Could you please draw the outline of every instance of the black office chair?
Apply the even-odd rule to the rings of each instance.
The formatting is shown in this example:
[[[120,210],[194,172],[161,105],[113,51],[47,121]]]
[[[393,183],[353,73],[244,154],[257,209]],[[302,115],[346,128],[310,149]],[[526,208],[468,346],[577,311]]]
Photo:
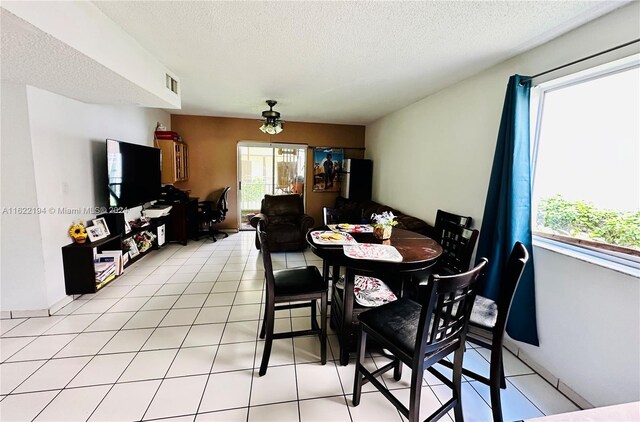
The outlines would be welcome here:
[[[228,237],[227,233],[220,231],[215,228],[216,225],[222,223],[226,218],[226,213],[228,212],[227,201],[227,194],[231,187],[226,187],[214,205],[214,201],[203,201],[198,203],[199,211],[199,219],[201,232],[207,233],[215,243],[216,239],[216,234],[220,234],[224,236],[224,238]]]
[[[362,384],[370,382],[411,422],[418,421],[422,383],[425,368],[452,390],[452,398],[426,419],[432,421],[440,418],[453,408],[456,421],[462,421],[461,384],[465,339],[478,280],[484,272],[487,260],[483,259],[472,271],[454,275],[431,275],[427,284],[421,287],[425,292],[420,303],[404,298],[364,312],[359,315],[360,329],[353,393],[353,405],[357,406],[360,401]],[[403,363],[412,369],[409,408],[405,407],[376,377],[392,369],[394,370],[394,379],[400,381]],[[366,344],[368,336],[393,355],[392,362],[370,373],[364,366]],[[431,366],[454,352],[454,362],[453,375],[451,381]]]
[[[317,267],[311,266],[285,269],[274,271],[273,268],[264,220],[260,220],[256,229],[265,270],[266,286],[266,302],[264,307],[265,311],[260,338],[266,338],[259,374],[262,377],[266,372],[274,339],[285,338],[307,335],[318,334],[321,342],[321,364],[326,365],[327,319],[327,306],[328,286]],[[274,333],[275,311],[300,308],[311,307],[311,329],[286,332]],[[316,318],[316,301],[320,299],[321,322],[319,327]]]
[[[470,319],[467,341],[488,348],[491,352],[489,378],[463,368],[462,373],[467,376],[483,383],[489,386],[493,418],[494,422],[502,422],[502,417],[500,389],[506,389],[506,382],[504,376],[503,355],[502,357],[504,335],[513,297],[529,257],[526,247],[517,241],[513,248],[501,278],[497,303],[480,295],[476,296]],[[451,363],[447,361],[441,361],[443,365],[452,368]]]

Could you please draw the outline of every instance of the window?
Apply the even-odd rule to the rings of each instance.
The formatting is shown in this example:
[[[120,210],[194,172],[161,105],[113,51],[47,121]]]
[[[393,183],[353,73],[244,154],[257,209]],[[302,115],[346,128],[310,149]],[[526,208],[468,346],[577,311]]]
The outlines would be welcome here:
[[[542,84],[532,90],[533,164],[532,227],[535,235],[639,262],[640,252],[640,60],[635,56],[618,62]]]

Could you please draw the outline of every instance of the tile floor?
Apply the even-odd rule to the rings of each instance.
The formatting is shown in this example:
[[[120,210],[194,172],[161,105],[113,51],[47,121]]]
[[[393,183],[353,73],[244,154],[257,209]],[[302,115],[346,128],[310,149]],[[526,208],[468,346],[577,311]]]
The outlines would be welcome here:
[[[343,367],[336,363],[337,345],[336,335],[330,335],[329,362],[324,366],[319,365],[319,340],[315,337],[275,340],[267,376],[256,376],[264,343],[257,339],[261,309],[263,278],[261,260],[253,245],[253,232],[241,232],[215,243],[209,241],[191,242],[186,246],[168,245],[128,268],[125,274],[96,294],[82,296],[51,317],[0,320],[0,417],[1,421],[132,421],[136,420],[195,421],[402,421],[402,416],[379,394],[366,385],[360,406],[351,406],[353,364]],[[505,351],[508,388],[503,391],[503,411],[505,420],[511,421],[576,410],[576,406],[509,352]],[[488,388],[480,383],[464,381],[463,386],[463,404],[466,421],[487,421],[491,419]],[[448,388],[426,372],[423,387],[423,418],[449,397]],[[303,253],[274,254],[274,267],[279,268],[322,264],[309,250]],[[303,309],[278,314],[276,328],[280,330],[309,326]],[[465,367],[488,369],[488,352],[482,349],[469,349],[465,357]],[[385,378],[387,384],[400,399],[408,399],[408,371],[404,370],[405,378],[398,382]],[[370,355],[367,363],[373,367],[385,362],[381,356]]]

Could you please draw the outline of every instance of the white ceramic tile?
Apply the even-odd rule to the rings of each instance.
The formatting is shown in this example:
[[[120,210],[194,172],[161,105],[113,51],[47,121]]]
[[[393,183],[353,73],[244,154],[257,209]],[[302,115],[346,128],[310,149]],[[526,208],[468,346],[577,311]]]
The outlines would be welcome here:
[[[137,311],[150,299],[147,297],[142,297],[128,298],[127,297],[120,299],[113,307],[109,309],[109,312],[122,312]]]
[[[178,299],[180,295],[166,295],[164,296],[155,296],[149,299],[148,300],[141,309],[142,311],[153,310],[167,310],[171,308]]]
[[[154,268],[152,267],[145,267],[137,265],[129,269],[127,269],[127,275],[136,276],[147,276],[153,272]]]
[[[160,296],[171,295],[179,295],[183,293],[186,288],[189,284],[187,283],[168,283],[161,286],[160,288],[155,294],[156,297]]]
[[[89,314],[94,313],[101,314],[108,311],[111,308],[118,303],[118,301],[123,299],[104,299],[97,298],[90,300],[83,306],[74,311],[72,314]]]
[[[242,278],[243,271],[222,271],[219,276],[217,280],[219,281],[217,282],[226,281],[240,281]]]
[[[118,354],[99,355],[94,357],[75,377],[69,384],[69,387],[77,387],[101,384],[110,384],[115,383],[133,359],[136,353],[116,353]]]
[[[158,388],[160,384],[161,380],[148,381],[116,384],[91,416],[90,420],[95,421],[108,422],[141,420],[147,408]]]
[[[217,306],[213,307],[206,307],[202,309],[195,320],[195,324],[222,323],[226,322],[230,312],[231,308],[230,306]]]
[[[218,264],[211,264],[207,263],[202,267],[200,271],[203,273],[220,273],[224,267],[224,263]]]
[[[172,274],[152,274],[148,276],[139,284],[142,285],[161,285],[167,282],[172,276]]]
[[[396,381],[393,377],[393,369],[383,374],[381,377],[388,389],[393,390],[399,389],[410,388],[411,386],[411,377],[412,373],[411,369],[407,366],[403,364],[402,376],[400,380]],[[385,357],[376,355],[373,359],[377,367],[379,368],[389,363],[391,360]],[[429,386],[426,382],[423,377],[422,382],[422,386]]]
[[[272,344],[272,349],[269,360],[269,366],[287,365],[295,363],[293,348],[293,344],[291,339],[275,339]],[[255,366],[258,367],[261,363],[264,350],[265,341],[259,341],[257,345],[256,352]]]
[[[504,420],[521,420],[544,416],[542,412],[537,408],[516,388],[509,382],[507,382],[507,388],[500,390],[502,414]],[[470,385],[481,395],[485,401],[491,405],[490,392],[489,387],[482,383],[473,381]]]
[[[202,306],[207,298],[208,294],[183,294],[176,302],[173,306],[173,308],[198,308]]]
[[[184,292],[184,294],[208,294],[211,290],[213,288],[214,282],[192,282]]]
[[[205,257],[195,257],[195,254],[193,254],[187,261],[185,265],[204,265],[207,260],[207,258]]]
[[[53,421],[78,422],[86,421],[110,389],[108,385],[96,386],[63,390],[38,416],[35,421],[49,422]]]
[[[56,389],[60,389],[66,386],[69,382],[89,361],[91,357],[74,357],[76,358],[54,359],[47,362],[16,389],[15,392],[29,392]]]
[[[516,375],[533,374],[534,371],[514,355],[510,351],[503,347],[503,357],[505,374],[507,377]],[[490,361],[491,350],[479,347],[474,349],[479,353],[488,361]],[[467,357],[465,355],[465,362]]]
[[[114,331],[105,331],[103,332],[94,332],[82,333],[77,336],[55,355],[56,358],[89,355],[94,355],[117,333]]]
[[[127,295],[133,288],[132,286],[124,286],[111,284],[107,287],[102,289],[97,293],[97,297],[101,299],[114,298],[121,298]]]
[[[355,359],[351,359],[348,365],[342,366],[337,363],[336,366],[343,389],[345,394],[350,395],[353,393],[353,387],[355,375]],[[373,359],[367,357],[364,362],[365,368],[372,372],[377,369]],[[362,392],[374,392],[378,390],[370,383],[362,385]],[[385,385],[384,380],[382,380],[383,385]]]
[[[97,314],[87,314],[85,315],[71,315],[67,316],[62,320],[58,323],[45,332],[47,334],[56,334],[79,333],[83,331],[96,320],[100,316]]]
[[[197,414],[195,421],[198,422],[247,422],[248,408],[242,408],[240,409],[228,410],[224,411],[201,413]]]
[[[569,412],[579,410],[576,406],[561,393],[551,386],[550,384],[537,374],[512,377],[509,378],[509,382],[512,384],[540,409],[544,414],[548,415]]]
[[[163,327],[157,328],[141,349],[144,350],[150,350],[159,349],[176,348],[180,347],[188,332],[190,327],[186,326],[181,326],[177,327]]]
[[[400,415],[393,405],[380,393],[376,391],[377,392],[361,393],[361,400],[358,406],[353,406],[353,405],[350,399],[348,401],[349,409],[353,422],[360,422],[387,421],[402,421]]]
[[[153,285],[141,285],[137,286],[130,291],[126,296],[129,297],[143,297],[152,296],[163,286],[159,285]]]
[[[162,350],[144,351],[138,353],[117,382],[135,381],[153,379],[160,379],[164,377],[172,362],[177,353],[177,349]]]
[[[102,354],[108,353],[129,352],[138,351],[150,336],[154,329],[139,329],[137,330],[125,330],[118,332],[100,352]]]
[[[73,334],[65,334],[61,335],[42,336],[35,339],[11,357],[8,361],[20,361],[27,360],[48,359],[52,357],[72,340],[77,335]]]
[[[339,395],[343,392],[341,383],[333,361],[329,361],[326,365],[314,364],[308,364],[296,365],[296,372],[299,398],[302,399],[325,397]]]
[[[185,264],[187,260],[187,258],[169,258],[171,259],[167,259],[162,265],[163,266],[167,266],[171,265],[171,266],[175,265],[180,266]]]
[[[115,312],[113,313],[107,313],[100,316],[85,330],[85,332],[100,331],[118,330],[123,327],[126,323],[135,313],[133,312]]]
[[[204,305],[205,307],[230,305],[234,303],[234,299],[237,293],[234,292],[229,292],[225,293],[214,293],[209,295]]]
[[[297,337],[293,339],[294,343],[294,350],[296,358],[296,363],[320,362],[321,358],[321,346],[319,336],[311,336]],[[327,347],[327,359],[330,360],[332,359],[331,351],[329,347]]]
[[[249,407],[248,422],[260,422],[264,421],[283,422],[295,422],[299,421],[298,410],[298,406],[296,402],[291,402],[287,403],[283,403],[268,405]]]
[[[261,303],[263,295],[261,291],[239,291],[236,295],[233,303],[234,305],[257,304]]]
[[[199,272],[203,265],[199,264],[191,264],[189,265],[184,265],[178,268],[176,275],[177,274],[189,274],[194,275],[194,274]]]
[[[238,371],[214,374],[211,374],[206,387],[199,410],[199,412],[207,412],[220,410],[233,409],[248,406],[252,379],[252,370],[247,371]]]
[[[240,272],[244,271],[245,263],[233,263],[227,262],[223,268],[222,273],[239,272]]]
[[[73,300],[73,301],[63,307],[55,312],[55,315],[66,315],[70,314],[77,309],[82,306],[86,304],[86,302],[82,300]]]
[[[256,279],[257,280],[244,280],[239,283],[237,290],[240,291],[261,291],[264,287],[264,282],[265,281]]]
[[[238,343],[224,344],[219,346],[217,355],[211,372],[225,372],[235,370],[249,369],[253,368],[256,344],[255,342],[244,342],[242,343]]]
[[[490,407],[485,401],[469,383],[463,381],[462,386],[462,404],[464,419],[466,421],[473,421],[484,422],[492,420],[492,415]],[[431,388],[441,402],[444,403],[452,397],[451,389],[443,384],[432,386]],[[453,410],[448,413],[453,418]]]
[[[417,420],[424,420],[441,407],[441,403],[430,387],[426,386],[421,389],[419,418]],[[404,388],[406,389],[393,390],[392,393],[401,403],[408,407],[410,400],[410,388]],[[441,420],[444,421],[451,421],[446,414]],[[401,417],[404,421],[408,420],[402,416]]]
[[[23,348],[28,344],[33,341],[37,337],[17,337],[15,338],[4,338],[0,339],[0,361],[4,361]]]
[[[234,305],[231,310],[228,320],[229,322],[251,320],[255,320],[260,319],[260,311],[261,307],[260,304],[248,304],[246,305]]]
[[[183,309],[174,309],[170,310],[160,324],[161,327],[168,326],[192,325],[196,318],[196,317],[200,311],[200,308],[187,308]]]
[[[168,312],[167,310],[155,310],[143,311],[141,310],[134,315],[124,326],[123,329],[154,328],[158,326]]]
[[[34,336],[41,335],[66,317],[63,316],[50,316],[52,317],[35,318],[31,318],[25,321],[21,324],[3,334],[4,337]]]
[[[8,396],[0,402],[0,413],[3,421],[31,421],[58,393],[58,391],[45,391],[35,393],[12,395]]]
[[[230,343],[239,342],[254,341],[257,339],[258,331],[258,321],[246,321],[242,322],[233,322],[227,323],[220,343]],[[205,308],[208,309],[215,309],[213,308]]]
[[[193,375],[207,374],[210,372],[217,350],[217,346],[206,346],[200,347],[181,348],[174,360],[166,377],[173,377]]]
[[[269,367],[266,374],[260,378],[257,368],[255,371],[251,392],[251,406],[289,401],[297,399],[296,382],[295,369],[293,365],[286,365],[288,366]]]
[[[8,394],[43,365],[47,361],[41,360],[35,361],[9,363],[0,364],[0,394]]]
[[[214,272],[205,272],[201,271],[193,278],[193,282],[197,283],[202,282],[209,282],[216,281],[220,275],[220,273],[216,271]]]
[[[207,375],[197,376],[165,379],[162,383],[154,399],[145,415],[146,419],[162,417],[183,415],[192,413],[196,413],[207,379]]]
[[[299,401],[300,417],[300,422],[324,422],[328,421],[337,422],[350,422],[351,420],[345,397],[341,395],[337,396],[329,397],[319,399],[303,400]]]
[[[192,326],[183,344],[183,347],[202,346],[219,344],[220,342],[225,324],[205,324],[203,325],[196,325]]]
[[[142,282],[146,276],[136,275],[131,275],[127,269],[125,274],[120,276],[115,282],[119,285],[126,285],[135,286]]]
[[[154,275],[161,274],[166,275],[164,274],[172,275],[177,271],[177,267],[175,266],[165,266],[161,265],[155,269],[150,275]]]

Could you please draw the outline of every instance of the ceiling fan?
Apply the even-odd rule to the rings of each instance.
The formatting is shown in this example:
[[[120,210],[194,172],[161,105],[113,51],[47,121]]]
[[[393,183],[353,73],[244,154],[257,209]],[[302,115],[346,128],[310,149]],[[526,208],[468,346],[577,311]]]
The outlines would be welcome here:
[[[266,102],[270,109],[262,112],[262,117],[264,118],[262,126],[260,128],[261,132],[273,135],[281,133],[283,131],[283,127],[284,121],[280,120],[280,113],[272,109],[277,103],[277,101],[271,100],[267,100]]]

